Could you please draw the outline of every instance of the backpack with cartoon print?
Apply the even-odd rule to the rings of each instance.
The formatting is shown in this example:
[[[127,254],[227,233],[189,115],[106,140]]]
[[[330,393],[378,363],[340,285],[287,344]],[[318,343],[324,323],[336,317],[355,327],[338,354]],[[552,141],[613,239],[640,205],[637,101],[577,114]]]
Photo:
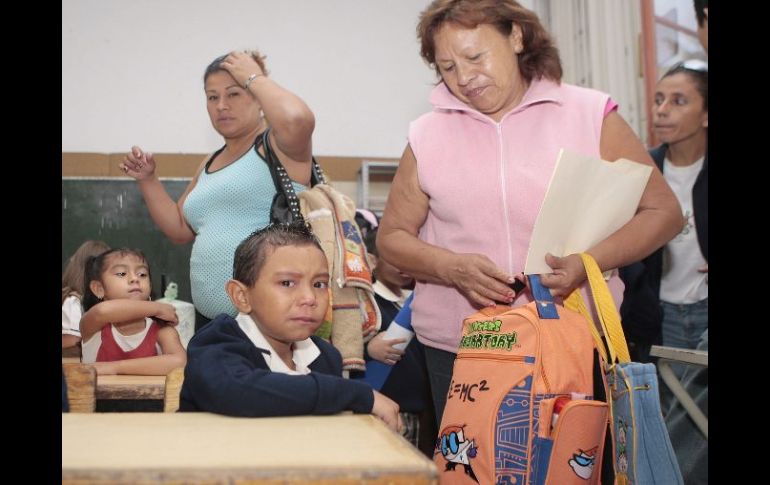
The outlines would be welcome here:
[[[444,412],[434,452],[434,462],[438,468],[442,484],[590,485],[600,483],[601,465],[608,415],[607,403],[592,400],[594,340],[584,316],[536,294],[536,301],[514,308],[502,306],[484,308],[464,320],[462,337],[454,367]]]

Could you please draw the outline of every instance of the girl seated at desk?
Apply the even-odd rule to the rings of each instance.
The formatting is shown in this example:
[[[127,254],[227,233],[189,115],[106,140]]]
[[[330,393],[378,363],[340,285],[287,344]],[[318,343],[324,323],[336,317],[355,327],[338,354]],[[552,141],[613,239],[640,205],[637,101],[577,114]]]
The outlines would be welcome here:
[[[179,323],[174,307],[170,304],[151,301],[150,267],[141,251],[123,248],[108,251],[87,260],[85,277],[88,282],[84,297],[85,312],[79,324],[82,337],[82,362],[93,364],[99,374],[165,375],[174,368],[184,367],[186,363],[186,353],[174,326]]]

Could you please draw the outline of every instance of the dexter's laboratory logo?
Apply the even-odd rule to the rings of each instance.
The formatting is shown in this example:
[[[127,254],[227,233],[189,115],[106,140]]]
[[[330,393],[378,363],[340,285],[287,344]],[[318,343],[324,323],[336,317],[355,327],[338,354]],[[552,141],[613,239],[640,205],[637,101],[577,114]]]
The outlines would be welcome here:
[[[574,453],[568,463],[578,477],[587,480],[591,477],[595,462],[597,447],[591,449],[586,451],[578,449],[579,453]]]

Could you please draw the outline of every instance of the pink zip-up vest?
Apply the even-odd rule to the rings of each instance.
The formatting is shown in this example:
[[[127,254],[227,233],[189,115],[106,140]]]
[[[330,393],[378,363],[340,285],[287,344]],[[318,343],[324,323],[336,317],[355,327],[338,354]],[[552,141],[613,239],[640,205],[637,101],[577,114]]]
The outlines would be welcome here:
[[[458,253],[476,253],[486,255],[500,268],[513,274],[523,271],[531,233],[561,148],[599,158],[601,128],[609,96],[599,91],[543,79],[532,81],[520,104],[505,115],[499,123],[458,100],[443,83],[435,87],[429,98],[435,109],[410,123],[409,144],[416,158],[420,187],[429,198],[429,213],[417,237],[423,241]],[[412,325],[420,341],[428,346],[457,353],[463,319],[478,310],[455,288],[437,284],[417,282],[412,309]],[[622,300],[623,285],[615,272],[608,283],[618,306]],[[516,306],[527,302],[530,294],[524,294],[516,300]]]

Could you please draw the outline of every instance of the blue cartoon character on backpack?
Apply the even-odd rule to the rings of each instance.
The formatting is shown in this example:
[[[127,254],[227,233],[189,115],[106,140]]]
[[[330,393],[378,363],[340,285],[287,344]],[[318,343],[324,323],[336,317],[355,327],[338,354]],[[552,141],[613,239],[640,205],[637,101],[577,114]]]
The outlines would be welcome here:
[[[598,447],[594,447],[589,450],[578,450],[578,452],[573,454],[568,463],[576,475],[585,480],[589,480],[592,475],[596,458],[596,454]]]
[[[439,435],[436,445],[436,451],[440,453],[447,461],[445,471],[449,471],[454,470],[457,464],[462,464],[464,468],[465,473],[478,483],[478,481],[471,467],[470,460],[475,458],[477,454],[478,448],[475,444],[473,439],[466,439],[463,427],[461,426],[451,425],[444,428]]]

